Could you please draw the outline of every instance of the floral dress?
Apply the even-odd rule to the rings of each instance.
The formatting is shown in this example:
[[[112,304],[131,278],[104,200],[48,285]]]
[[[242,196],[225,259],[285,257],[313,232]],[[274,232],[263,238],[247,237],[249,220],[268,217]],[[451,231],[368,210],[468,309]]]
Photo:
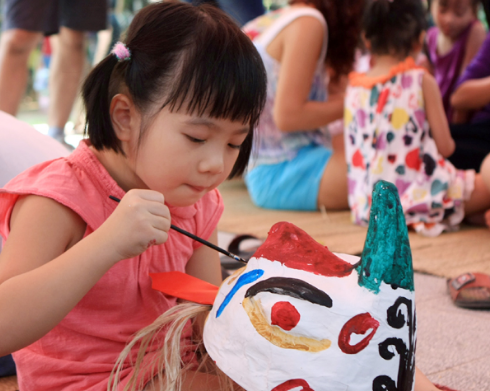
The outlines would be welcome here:
[[[356,73],[350,74],[350,83],[346,95],[344,120],[345,128],[344,132],[348,170],[349,203],[353,221],[357,224],[364,225],[368,224],[371,202],[371,194],[375,183],[379,180],[386,180],[396,185],[408,225],[412,226],[416,231],[428,236],[435,236],[446,230],[454,230],[464,217],[464,200],[469,198],[474,186],[474,170],[458,170],[439,154],[434,140],[431,135],[424,107],[422,84],[424,70],[416,66],[413,60],[409,58],[391,69],[388,75],[375,78]]]

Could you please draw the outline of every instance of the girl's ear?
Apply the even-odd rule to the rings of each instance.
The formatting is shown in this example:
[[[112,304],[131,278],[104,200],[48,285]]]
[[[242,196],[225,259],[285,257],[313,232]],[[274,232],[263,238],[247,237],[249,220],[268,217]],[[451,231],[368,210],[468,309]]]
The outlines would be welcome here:
[[[131,98],[124,94],[117,94],[112,99],[110,106],[110,115],[115,133],[119,140],[128,142],[136,135],[135,130],[139,132],[140,115]]]
[[[417,55],[421,52],[424,47],[425,38],[426,36],[426,32],[424,31],[422,31],[419,36],[417,40],[414,43],[412,47],[412,53],[416,55]]]
[[[364,32],[362,32],[361,36],[364,46],[369,53],[371,50],[371,44],[369,40],[366,37]]]

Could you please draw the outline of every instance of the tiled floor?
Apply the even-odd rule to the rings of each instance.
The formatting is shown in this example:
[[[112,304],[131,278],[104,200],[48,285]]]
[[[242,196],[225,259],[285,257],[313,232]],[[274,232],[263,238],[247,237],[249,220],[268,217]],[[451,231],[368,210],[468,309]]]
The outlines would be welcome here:
[[[416,302],[417,308],[418,336],[416,358],[418,367],[434,382],[454,388],[461,391],[490,391],[490,311],[466,310],[454,306],[446,290],[446,279],[416,273],[415,279]]]

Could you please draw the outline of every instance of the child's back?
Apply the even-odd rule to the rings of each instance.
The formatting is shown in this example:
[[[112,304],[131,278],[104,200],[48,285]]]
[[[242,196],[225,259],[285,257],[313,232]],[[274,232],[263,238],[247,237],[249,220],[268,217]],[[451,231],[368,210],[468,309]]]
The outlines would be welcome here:
[[[375,183],[382,179],[392,182],[397,186],[408,224],[414,224],[416,229],[429,233],[429,228],[419,222],[438,223],[447,218],[456,224],[464,217],[463,200],[467,189],[465,172],[457,170],[439,154],[436,144],[430,133],[425,109],[422,86],[424,71],[416,66],[412,58],[407,58],[384,77],[373,77],[357,74],[351,76],[346,99],[345,124],[345,134],[346,156],[349,168],[349,202],[355,223],[364,225],[368,222],[371,200],[370,195]],[[432,232],[439,233],[442,227],[436,228],[431,227]]]

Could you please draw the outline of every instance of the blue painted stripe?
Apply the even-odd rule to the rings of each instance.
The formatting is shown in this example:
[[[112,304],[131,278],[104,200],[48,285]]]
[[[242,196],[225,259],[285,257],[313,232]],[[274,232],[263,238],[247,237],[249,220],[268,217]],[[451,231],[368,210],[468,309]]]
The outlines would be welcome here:
[[[255,269],[240,276],[235,285],[232,289],[227,295],[220,306],[216,314],[218,318],[229,303],[238,290],[243,286],[254,282],[258,279],[264,274],[264,270],[260,269]]]

